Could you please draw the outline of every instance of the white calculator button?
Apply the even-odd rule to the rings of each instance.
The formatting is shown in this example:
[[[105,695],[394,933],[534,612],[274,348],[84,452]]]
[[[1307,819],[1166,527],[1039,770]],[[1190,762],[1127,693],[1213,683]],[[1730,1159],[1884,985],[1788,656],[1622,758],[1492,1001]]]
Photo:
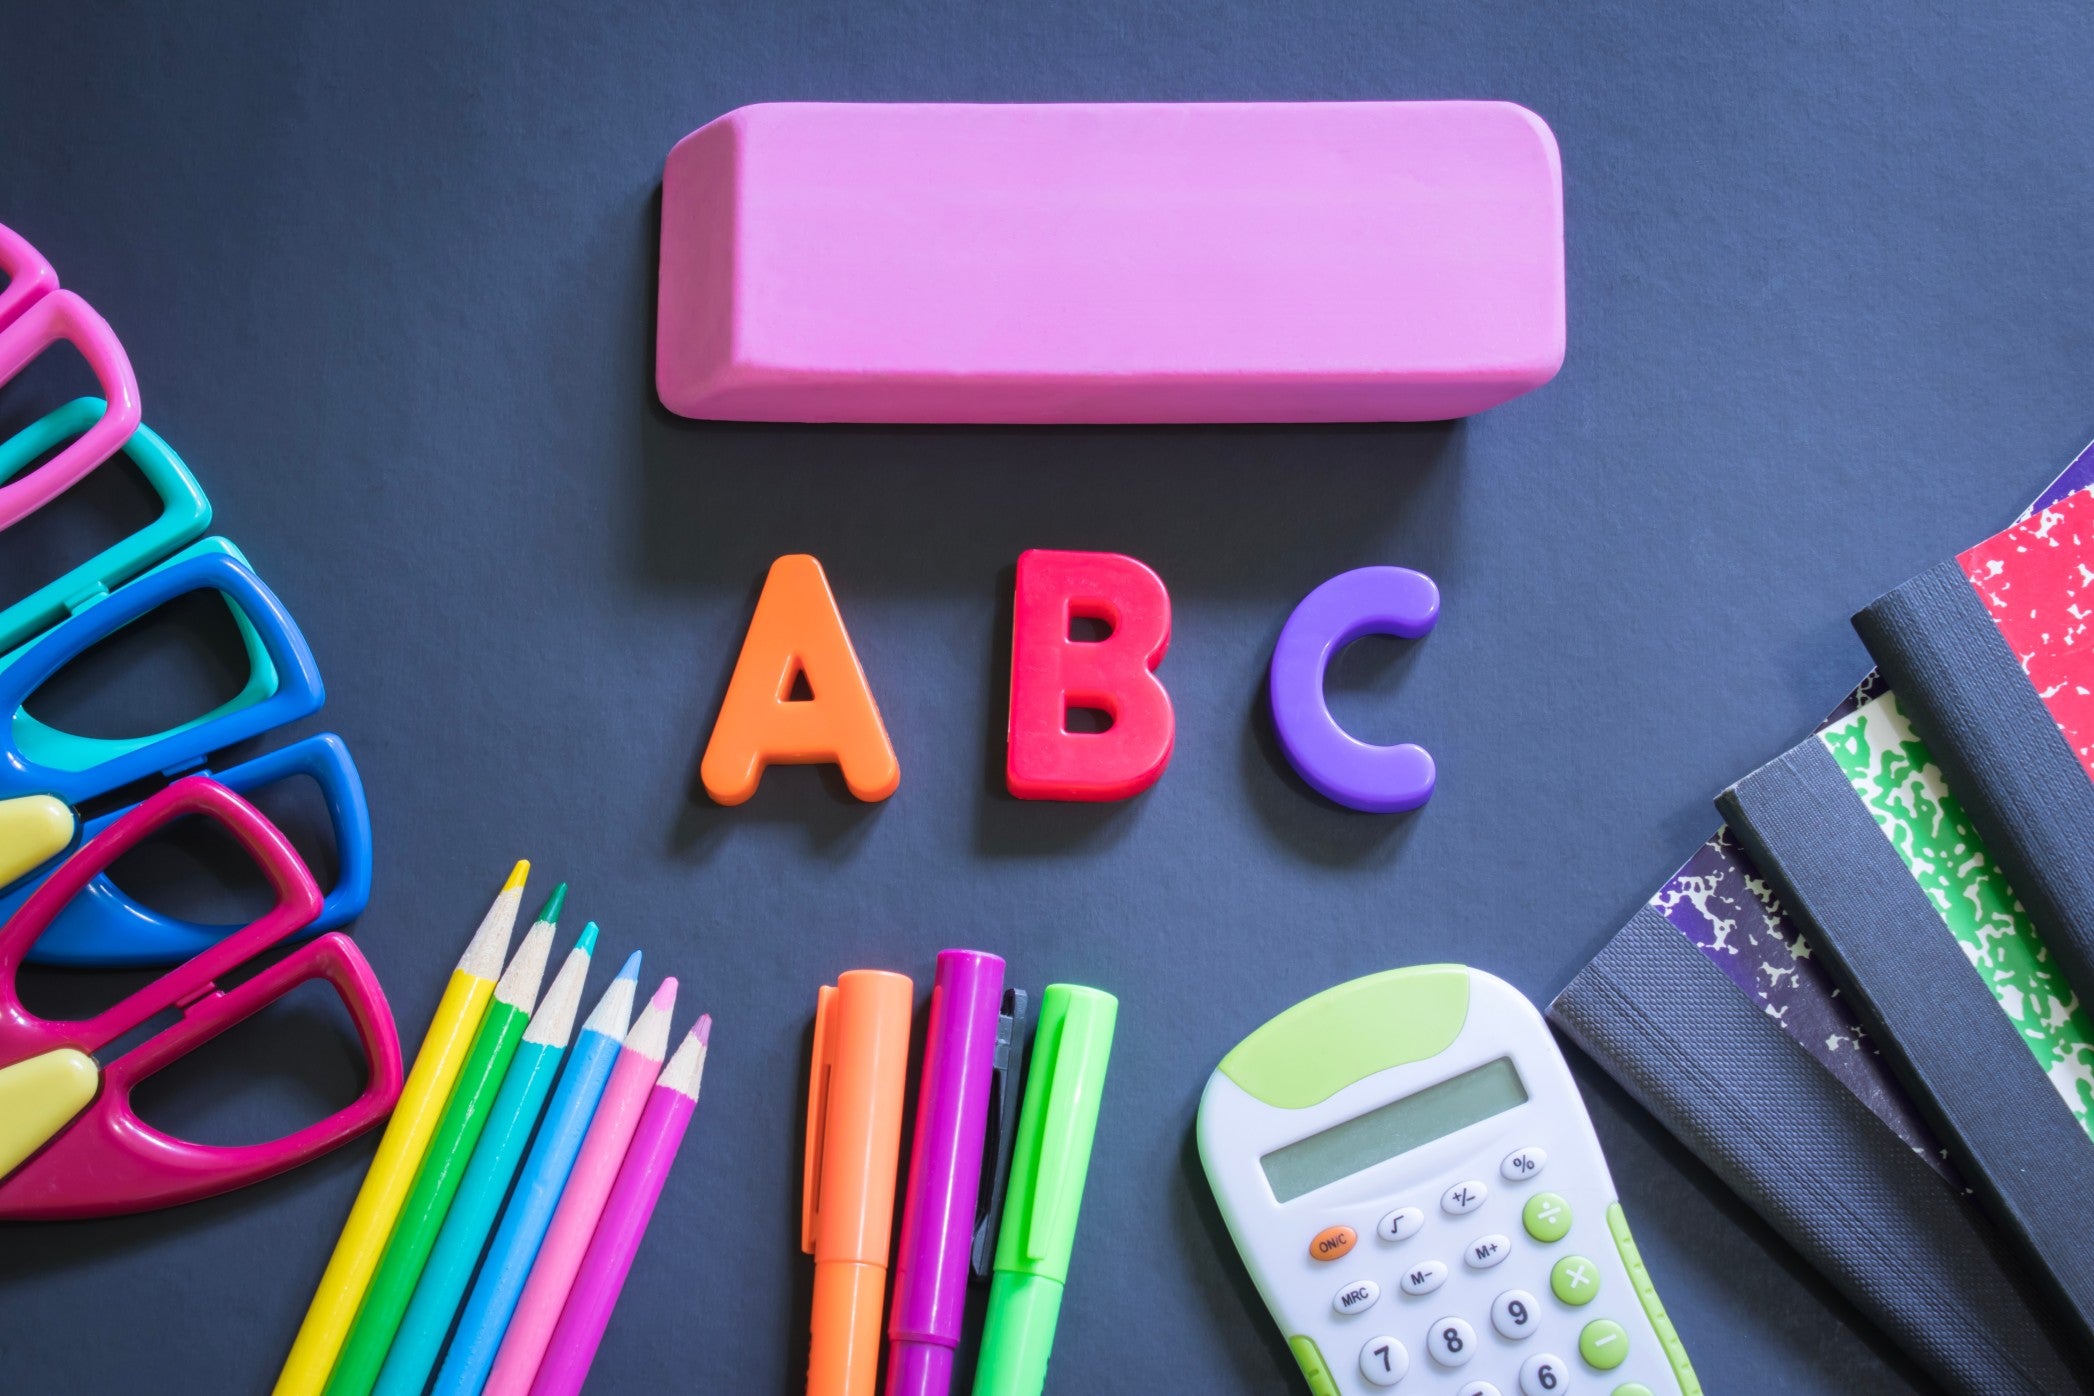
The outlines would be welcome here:
[[[1532,1294],[1523,1290],[1513,1289],[1499,1294],[1492,1304],[1491,1319],[1494,1328],[1504,1338],[1517,1341],[1530,1337],[1536,1330],[1539,1316],[1536,1300]]]
[[[1464,1260],[1469,1268],[1478,1270],[1491,1268],[1501,1263],[1509,1255],[1510,1239],[1503,1234],[1492,1234],[1481,1237],[1470,1243],[1464,1252]]]
[[[1547,1352],[1531,1356],[1522,1366],[1519,1375],[1519,1390],[1522,1396],[1564,1396],[1571,1390],[1570,1369],[1563,1359]]]
[[[1407,1350],[1396,1338],[1388,1336],[1378,1336],[1368,1340],[1361,1350],[1359,1364],[1362,1377],[1375,1386],[1388,1387],[1396,1385],[1407,1373],[1409,1360]]]
[[[1462,1385],[1455,1396],[1502,1396],[1501,1389],[1489,1381],[1475,1381]]]
[[[1426,1261],[1404,1272],[1399,1281],[1399,1286],[1405,1294],[1416,1296],[1430,1293],[1437,1289],[1445,1282],[1448,1272],[1447,1265],[1437,1261]]]
[[[1440,1204],[1444,1212],[1453,1215],[1466,1214],[1481,1206],[1488,1194],[1487,1186],[1481,1180],[1469,1180],[1454,1185],[1443,1194]]]
[[[1383,1241],[1396,1242],[1406,1240],[1421,1229],[1426,1219],[1422,1210],[1416,1207],[1402,1207],[1388,1213],[1377,1225],[1377,1234]]]
[[[1360,1313],[1373,1306],[1378,1300],[1380,1292],[1378,1284],[1371,1280],[1363,1280],[1346,1285],[1338,1291],[1332,1301],[1333,1308],[1339,1315],[1350,1315]]]
[[[1532,1178],[1543,1169],[1547,1161],[1546,1151],[1538,1147],[1529,1146],[1507,1155],[1501,1164],[1501,1175],[1508,1180],[1517,1182]]]
[[[1435,1362],[1444,1367],[1458,1367],[1466,1364],[1475,1356],[1477,1341],[1473,1328],[1464,1320],[1454,1317],[1445,1317],[1434,1321],[1428,1333],[1428,1351]]]

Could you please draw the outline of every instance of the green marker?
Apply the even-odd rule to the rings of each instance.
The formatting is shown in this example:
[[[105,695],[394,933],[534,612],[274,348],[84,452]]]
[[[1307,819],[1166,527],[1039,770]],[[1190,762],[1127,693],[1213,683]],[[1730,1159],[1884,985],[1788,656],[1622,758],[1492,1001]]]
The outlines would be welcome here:
[[[1054,984],[1043,993],[1029,1077],[1022,1106],[974,1388],[975,1396],[1039,1396],[1044,1387],[1095,1133],[1118,1008],[1114,995],[1078,985]]]
[[[507,1071],[525,1032],[542,981],[566,888],[563,882],[546,902],[500,979],[361,1306],[325,1388],[325,1396],[370,1396]]]

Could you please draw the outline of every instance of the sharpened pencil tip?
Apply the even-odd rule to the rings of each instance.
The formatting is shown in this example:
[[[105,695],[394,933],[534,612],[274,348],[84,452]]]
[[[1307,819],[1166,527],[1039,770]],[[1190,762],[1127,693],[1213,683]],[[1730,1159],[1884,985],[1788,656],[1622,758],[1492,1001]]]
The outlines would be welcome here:
[[[678,981],[673,975],[664,979],[648,1003],[648,1008],[673,1008],[678,988]]]
[[[693,1030],[693,1034],[701,1046],[709,1046],[709,1038],[712,1025],[712,1019],[710,1014],[702,1014]]]
[[[586,953],[593,954],[598,938],[598,927],[594,921],[587,923],[581,935],[576,942],[576,948]]]
[[[615,978],[630,981],[636,981],[642,964],[642,952],[636,949],[629,956]]]
[[[526,883],[531,866],[528,859],[520,859],[515,864],[502,890],[506,892],[520,892]]]
[[[563,882],[558,884],[534,919],[535,922],[556,924],[563,909],[569,885]]]

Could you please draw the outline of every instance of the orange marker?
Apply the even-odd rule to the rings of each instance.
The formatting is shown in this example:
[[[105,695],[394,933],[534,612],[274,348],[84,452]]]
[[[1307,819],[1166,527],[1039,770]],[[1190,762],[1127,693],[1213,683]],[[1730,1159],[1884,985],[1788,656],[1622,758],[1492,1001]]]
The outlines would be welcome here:
[[[799,554],[778,557],[769,572],[701,764],[701,780],[712,799],[723,805],[738,805],[753,796],[769,764],[838,764],[851,793],[863,801],[885,800],[899,785],[898,762],[820,564],[811,555]],[[790,698],[796,680],[804,677],[812,698],[795,701]]]
[[[820,989],[815,1024],[803,1182],[802,1249],[815,1259],[808,1396],[873,1396],[878,1369],[914,992],[910,978],[886,971],[860,970],[841,974],[836,985]]]

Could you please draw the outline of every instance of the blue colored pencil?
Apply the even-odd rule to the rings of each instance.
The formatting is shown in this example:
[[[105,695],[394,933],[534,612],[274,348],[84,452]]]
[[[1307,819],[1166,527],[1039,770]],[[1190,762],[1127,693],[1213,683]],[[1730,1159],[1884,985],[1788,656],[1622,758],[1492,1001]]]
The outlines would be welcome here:
[[[374,1396],[422,1396],[445,1338],[568,1048],[599,930],[591,921],[571,951],[525,1031],[377,1379]]]
[[[485,1383],[612,1070],[630,1022],[641,956],[633,953],[583,1026],[461,1317],[457,1333],[439,1371],[434,1390],[438,1396],[478,1396]]]

